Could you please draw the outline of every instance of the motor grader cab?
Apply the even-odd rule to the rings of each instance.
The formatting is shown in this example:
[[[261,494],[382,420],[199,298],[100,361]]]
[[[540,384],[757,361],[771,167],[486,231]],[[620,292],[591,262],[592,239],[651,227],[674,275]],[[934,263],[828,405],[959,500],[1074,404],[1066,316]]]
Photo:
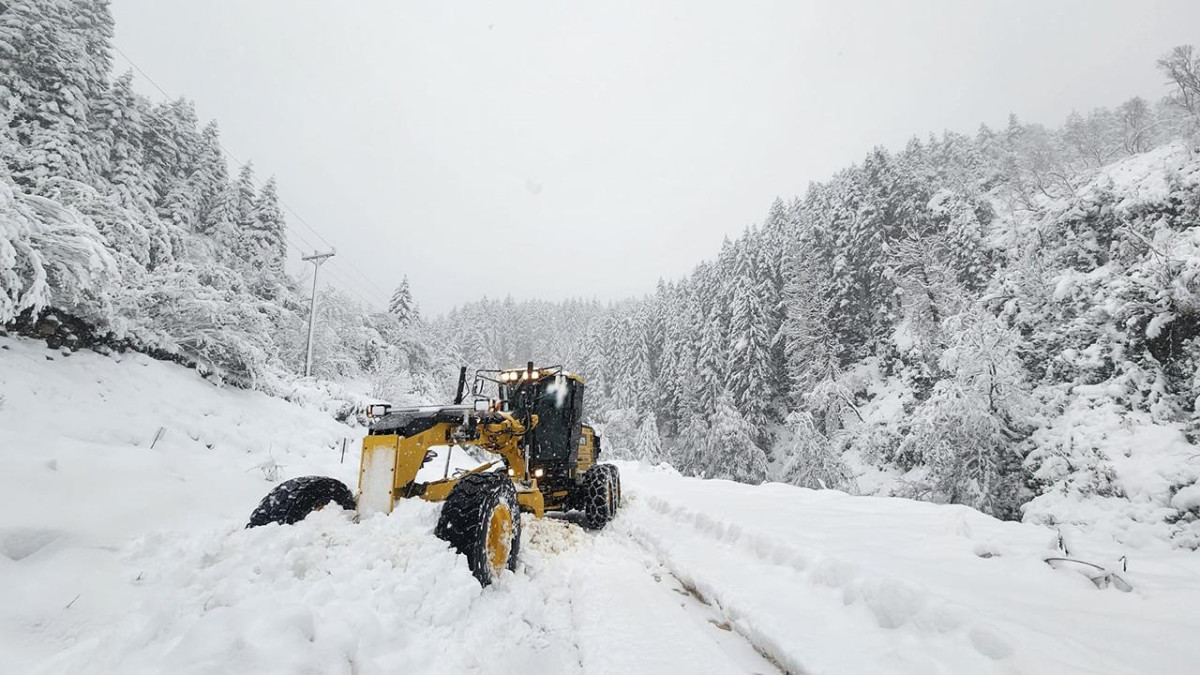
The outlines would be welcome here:
[[[337,479],[313,476],[292,479],[276,487],[261,502],[246,527],[271,523],[292,524],[330,503],[357,510],[359,517],[390,513],[400,499],[415,498],[444,503],[435,533],[465,556],[472,571],[484,586],[505,568],[515,569],[520,539],[520,511],[541,517],[548,511],[581,511],[585,528],[600,529],[611,519],[620,503],[620,477],[616,466],[596,463],[601,454],[599,434],[583,423],[585,381],[557,366],[537,369],[531,361],[523,369],[477,370],[473,384],[467,389],[466,368],[461,369],[453,405],[401,408],[374,405],[367,415],[373,420],[363,441],[357,495]],[[465,445],[496,458],[451,474],[451,459],[455,452],[466,453]],[[445,464],[440,476],[435,472],[440,462]]]

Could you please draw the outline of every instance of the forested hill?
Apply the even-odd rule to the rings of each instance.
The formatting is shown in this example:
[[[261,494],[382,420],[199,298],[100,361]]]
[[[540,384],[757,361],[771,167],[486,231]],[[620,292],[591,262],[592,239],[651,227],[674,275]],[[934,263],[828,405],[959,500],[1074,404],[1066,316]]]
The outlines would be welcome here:
[[[902,149],[879,149],[796,198],[772,203],[762,224],[748,229],[686,278],[665,281],[648,297],[617,303],[479,301],[432,320],[422,320],[402,278],[389,308],[367,308],[333,289],[321,291],[314,380],[301,379],[308,286],[288,273],[286,262],[294,238],[273,180],[259,181],[250,165],[229,167],[215,122],[202,124],[187,100],[153,102],[135,91],[131,74],[113,73],[111,17],[103,0],[9,0],[0,19],[0,321],[7,330],[43,336],[59,348],[138,349],[193,365],[211,378],[294,397],[319,386],[347,400],[369,395],[400,402],[443,398],[458,363],[479,366],[558,361],[588,377],[590,415],[603,427],[611,453],[671,463],[686,473],[755,483],[766,480],[967,504],[1004,517],[1107,526],[1126,541],[1147,536],[1194,548],[1200,542],[1197,398],[1200,394],[1200,172],[1196,131],[1200,113],[1200,59],[1187,47],[1163,56],[1164,97],[1072,116],[1056,129],[1012,119],[1005,128],[915,139]]]
[[[106,0],[6,0],[0,19],[0,231],[0,326],[48,336],[54,345],[144,350],[191,364],[212,378],[287,395],[295,391],[295,373],[302,372],[308,293],[285,270],[290,234],[274,180],[259,181],[249,163],[230,171],[216,122],[201,124],[187,99],[154,103],[134,91],[132,73],[112,73],[112,20]],[[375,394],[398,400],[425,397],[434,366],[414,324],[417,313],[404,281],[399,286],[388,311],[374,311],[329,288],[321,292],[314,375],[330,380],[363,379]]]
[[[686,278],[663,282],[648,298],[611,305],[483,300],[463,307],[434,323],[435,334],[471,364],[520,363],[529,358],[574,364],[588,379],[590,402],[613,447],[634,458],[669,462],[686,473],[749,482],[776,480],[802,485],[965,503],[1002,517],[1090,523],[1105,512],[1123,537],[1136,520],[1157,536],[1194,547],[1198,542],[1196,490],[1200,383],[1200,178],[1195,81],[1182,73],[1200,71],[1200,61],[1186,48],[1168,54],[1159,65],[1176,88],[1157,104],[1134,98],[1115,108],[1072,115],[1059,129],[1021,123],[1014,115],[1005,129],[914,139],[898,153],[881,148],[791,201],[775,200],[760,227],[749,228]]]

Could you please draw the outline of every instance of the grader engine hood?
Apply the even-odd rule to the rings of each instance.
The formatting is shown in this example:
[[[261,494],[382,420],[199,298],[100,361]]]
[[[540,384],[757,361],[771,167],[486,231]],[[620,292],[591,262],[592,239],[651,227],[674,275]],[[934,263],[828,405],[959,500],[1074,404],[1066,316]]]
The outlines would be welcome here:
[[[471,406],[459,405],[449,405],[445,406],[426,406],[409,408],[393,409],[370,425],[370,435],[398,435],[404,437],[411,437],[440,423],[461,424],[465,416],[470,424],[476,423],[478,414]]]

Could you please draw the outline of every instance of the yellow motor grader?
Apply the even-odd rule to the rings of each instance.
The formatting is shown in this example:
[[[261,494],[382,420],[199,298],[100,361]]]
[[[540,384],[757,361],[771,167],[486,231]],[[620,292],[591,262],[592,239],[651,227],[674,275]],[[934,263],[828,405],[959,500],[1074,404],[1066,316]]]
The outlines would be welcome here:
[[[584,379],[563,371],[561,366],[537,368],[530,361],[523,369],[477,370],[470,392],[473,402],[465,404],[467,368],[461,368],[454,405],[404,408],[373,406],[367,413],[372,422],[363,440],[357,497],[342,482],[330,477],[306,476],[284,482],[268,493],[252,514],[247,528],[273,523],[290,524],[331,503],[358,511],[359,517],[390,512],[398,499],[417,498],[444,503],[435,532],[465,557],[473,573],[483,586],[489,584],[504,568],[515,569],[520,543],[520,511],[529,512],[540,518],[548,511],[581,511],[585,528],[600,529],[612,518],[621,501],[620,477],[616,466],[597,463],[601,450],[600,436],[583,421]],[[471,469],[450,474],[450,454],[469,445],[497,458]],[[423,466],[440,460],[440,453],[445,453],[445,469],[439,479],[417,480]]]

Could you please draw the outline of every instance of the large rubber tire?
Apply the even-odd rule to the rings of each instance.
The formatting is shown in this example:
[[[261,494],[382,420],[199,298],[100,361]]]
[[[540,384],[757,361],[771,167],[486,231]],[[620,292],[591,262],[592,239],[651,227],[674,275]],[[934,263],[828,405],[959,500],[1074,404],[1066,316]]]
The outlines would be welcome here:
[[[604,469],[608,474],[613,485],[614,495],[614,516],[616,511],[621,506],[622,498],[621,480],[619,470],[615,465],[609,464],[601,464],[597,466]]]
[[[452,489],[441,511],[435,534],[467,558],[469,567],[481,585],[486,586],[493,582],[505,568],[515,570],[519,554],[521,527],[520,512],[515,488],[510,478],[502,472],[465,475]]]
[[[333,503],[347,510],[355,510],[354,496],[345,484],[333,478],[318,476],[306,476],[288,480],[277,486],[266,495],[251,515],[247,528],[255,527],[271,523],[292,524],[302,520],[313,512]]]
[[[594,466],[584,473],[582,485],[581,507],[584,514],[584,527],[596,530],[603,528],[614,515],[616,506],[615,485],[608,465],[601,465]]]

